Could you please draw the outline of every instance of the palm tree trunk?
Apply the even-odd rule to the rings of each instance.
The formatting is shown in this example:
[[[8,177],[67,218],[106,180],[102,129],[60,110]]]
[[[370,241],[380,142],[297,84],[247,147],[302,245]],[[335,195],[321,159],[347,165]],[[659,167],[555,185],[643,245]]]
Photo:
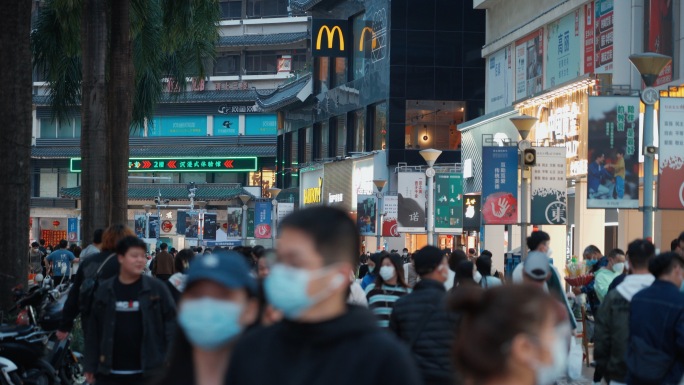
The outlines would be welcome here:
[[[105,228],[109,223],[110,190],[115,187],[109,184],[109,170],[107,166],[108,140],[106,125],[107,112],[106,73],[108,34],[107,0],[89,0],[84,2],[81,25],[82,59],[82,125],[81,144],[82,166],[81,200],[82,232],[84,243],[90,243],[94,231],[99,228]]]
[[[108,131],[110,160],[108,164],[110,173],[111,197],[110,217],[111,223],[127,223],[128,197],[128,170],[129,148],[129,133],[132,117],[133,94],[135,89],[132,50],[132,42],[130,34],[130,0],[118,0],[111,2],[110,76],[108,86],[108,98],[109,102],[107,127]]]
[[[12,124],[4,124],[0,130],[0,159],[3,165],[0,169],[0,179],[5,187],[0,195],[0,206],[3,211],[0,223],[0,297],[0,309],[8,310],[12,304],[11,288],[19,284],[26,284],[28,275],[28,252],[30,181],[31,167],[30,163],[32,124],[32,96],[30,36],[31,14],[31,2],[23,0],[5,0],[0,2],[0,14],[4,16],[0,29],[0,52],[5,53],[0,56],[0,82],[3,86],[3,90],[0,94],[0,121]]]

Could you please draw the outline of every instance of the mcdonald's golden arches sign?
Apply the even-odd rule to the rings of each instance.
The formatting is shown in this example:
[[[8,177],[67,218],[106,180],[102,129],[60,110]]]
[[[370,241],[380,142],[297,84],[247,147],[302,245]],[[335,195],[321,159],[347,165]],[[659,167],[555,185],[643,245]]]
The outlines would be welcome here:
[[[348,20],[322,19],[314,19],[312,22],[312,52],[313,56],[343,57],[347,56],[349,51],[353,50],[354,44],[349,40],[348,25]]]

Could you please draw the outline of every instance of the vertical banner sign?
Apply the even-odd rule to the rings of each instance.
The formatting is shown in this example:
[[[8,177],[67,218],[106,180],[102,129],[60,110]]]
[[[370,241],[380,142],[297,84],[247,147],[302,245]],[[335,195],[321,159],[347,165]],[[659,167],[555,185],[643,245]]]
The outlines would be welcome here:
[[[153,238],[157,238],[158,232],[157,233],[159,222],[159,217],[155,215],[156,216],[150,216],[148,217],[147,226],[147,237],[151,239]]]
[[[277,222],[278,224],[286,217],[291,214],[294,210],[294,203],[286,202],[279,202],[277,206]]]
[[[566,165],[566,150],[562,147],[536,147],[537,161],[536,166],[531,168],[531,224],[538,225],[565,225],[567,221]]]
[[[240,238],[242,234],[243,213],[241,208],[233,208],[229,207],[227,210],[227,219],[225,224],[219,227],[218,231],[225,231],[226,234],[226,238]]]
[[[644,28],[644,43],[645,51],[658,53],[669,56],[674,58],[674,35],[673,0],[646,0],[644,6],[645,13],[644,18],[645,23]],[[659,75],[654,85],[655,86],[661,85],[673,81],[673,61],[664,68]],[[677,20],[680,19],[678,14]]]
[[[373,195],[358,195],[357,202],[357,224],[359,231],[362,236],[374,236],[378,233],[376,232],[377,220],[377,198]]]
[[[255,238],[260,239],[270,239],[272,235],[271,223],[272,203],[269,201],[257,201],[255,205]]]
[[[397,217],[398,223],[398,232],[417,232],[422,233],[426,231],[425,227],[426,223],[426,213],[425,209],[426,201],[426,195],[425,191],[426,185],[426,177],[424,173],[420,172],[400,172],[398,175],[398,213]]]
[[[517,199],[518,181],[518,147],[495,147],[483,147],[483,181],[482,185],[483,205],[482,212],[484,225],[501,225],[517,223],[518,203]]]
[[[463,215],[464,213],[463,225],[464,231],[480,231],[481,227],[481,195],[465,195],[463,202]]]
[[[68,235],[67,233],[68,241],[71,242],[76,242],[79,240],[78,233],[78,218],[68,218],[67,221]]]
[[[462,200],[463,196],[462,187],[462,175],[459,173],[451,173],[449,174],[437,174],[435,177],[435,232],[442,233],[460,234],[463,230],[463,218],[462,213],[463,205]]]
[[[595,62],[594,73],[612,73],[613,71],[613,20],[614,16],[613,5],[614,0],[596,0],[594,4],[595,10],[594,30],[595,50],[594,54]]]
[[[639,208],[639,184],[638,171],[639,167],[638,152],[640,141],[637,134],[639,125],[639,111],[640,101],[638,97],[597,97],[589,96],[588,131],[587,207],[599,209],[610,208]]]
[[[508,46],[494,53],[488,58],[487,75],[487,98],[486,105],[487,111],[496,111],[502,109],[511,105],[514,101],[513,68],[512,47]]]
[[[660,115],[659,156],[658,209],[684,209],[684,155],[682,150],[684,146],[684,98],[660,98]]]
[[[543,90],[543,69],[544,65],[543,60],[544,56],[543,33],[543,28],[534,32],[515,42],[516,68],[516,100],[524,98],[539,93]]]
[[[216,240],[217,226],[218,225],[217,218],[217,214],[213,213],[205,213],[204,215],[203,238],[203,240],[208,241]]]
[[[590,2],[584,6],[584,73],[594,73],[594,56],[595,52],[594,37],[595,28],[594,9],[594,2]]]
[[[195,211],[180,211],[180,209],[177,213],[177,223],[176,227],[178,235],[183,235],[187,239],[197,239],[200,231],[199,214]]]
[[[247,220],[247,237],[250,238],[254,238],[255,236],[255,210],[254,208],[250,208],[248,209]]]
[[[398,212],[398,196],[384,196],[383,200],[382,233],[382,237],[399,237],[397,218]]]
[[[580,75],[581,68],[581,42],[579,34],[579,22],[580,12],[577,10],[548,25],[547,29],[548,43],[546,51],[546,87],[548,88],[556,86],[574,79]]]
[[[147,219],[147,215],[143,214],[136,214],[134,217],[134,227],[135,235],[139,238],[145,238],[146,225]]]

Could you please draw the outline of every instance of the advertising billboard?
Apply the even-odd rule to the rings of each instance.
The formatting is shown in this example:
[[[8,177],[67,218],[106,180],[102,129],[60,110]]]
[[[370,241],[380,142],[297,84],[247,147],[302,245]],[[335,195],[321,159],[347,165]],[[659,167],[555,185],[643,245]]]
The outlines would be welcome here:
[[[415,232],[422,233],[426,231],[426,213],[425,209],[426,201],[426,175],[422,172],[400,172],[398,175],[398,213],[397,217],[398,223],[398,232]]]
[[[463,230],[463,205],[462,201],[463,195],[462,175],[459,173],[450,173],[446,174],[437,174],[435,177],[435,185],[434,189],[435,197],[435,214],[434,218],[435,228],[435,232],[442,233],[461,234]]]
[[[649,52],[654,52],[672,57],[673,61],[662,70],[654,85],[656,86],[673,81],[674,49],[674,35],[673,0],[645,0],[644,9],[644,51]]]
[[[383,200],[382,223],[382,237],[399,237],[398,224],[397,220],[398,210],[398,196],[384,196]]]
[[[579,9],[550,24],[547,27],[548,46],[546,50],[546,73],[545,80],[546,88],[550,88],[565,83],[578,77],[581,73],[581,47],[582,43],[579,30],[580,12]]]
[[[640,101],[638,97],[590,96],[589,101],[588,137],[587,198],[587,207],[599,209],[612,208],[639,208],[639,169],[638,150],[640,146],[638,134]]]
[[[613,48],[614,30],[613,25],[614,13],[613,4],[614,0],[596,0],[594,3],[595,18],[594,23],[594,32],[593,36],[595,49],[594,54],[595,65],[594,66],[594,73],[612,73],[613,69]]]
[[[272,203],[269,201],[257,201],[255,204],[255,238],[260,239],[268,239],[272,237],[272,214]]]
[[[486,94],[487,98],[486,104],[486,108],[488,112],[496,111],[512,105],[514,98],[514,80],[513,63],[514,61],[512,47],[508,46],[496,52],[487,58],[487,90]]]
[[[531,168],[531,224],[540,225],[565,225],[567,222],[567,208],[566,153],[565,147],[536,147],[537,162],[535,166]]]
[[[525,98],[541,92],[544,86],[543,79],[544,59],[543,28],[534,32],[515,42],[516,71],[515,80],[515,96],[516,100]]]
[[[495,147],[483,147],[483,172],[482,191],[483,199],[482,216],[485,225],[496,225],[515,224],[518,220],[518,203],[517,199],[518,183],[518,148],[513,146],[507,147]]]
[[[359,231],[362,236],[372,236],[376,235],[377,219],[377,198],[373,195],[359,195],[357,199],[357,224]]]
[[[465,195],[463,202],[463,225],[464,231],[480,231],[481,227],[481,195]]]
[[[657,206],[661,209],[684,209],[684,154],[682,150],[684,146],[684,98],[660,98],[659,120],[660,124],[659,147],[659,165]]]

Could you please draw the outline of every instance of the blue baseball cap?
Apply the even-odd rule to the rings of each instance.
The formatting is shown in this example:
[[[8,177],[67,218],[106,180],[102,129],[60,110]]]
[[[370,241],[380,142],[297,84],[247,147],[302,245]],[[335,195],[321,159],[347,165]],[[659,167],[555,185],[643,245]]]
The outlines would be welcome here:
[[[205,255],[196,257],[190,264],[187,274],[186,287],[197,281],[206,280],[212,281],[227,288],[234,289],[245,289],[253,295],[257,293],[257,285],[255,279],[251,276],[249,268],[243,256],[237,252],[231,251],[224,251],[220,253]]]

